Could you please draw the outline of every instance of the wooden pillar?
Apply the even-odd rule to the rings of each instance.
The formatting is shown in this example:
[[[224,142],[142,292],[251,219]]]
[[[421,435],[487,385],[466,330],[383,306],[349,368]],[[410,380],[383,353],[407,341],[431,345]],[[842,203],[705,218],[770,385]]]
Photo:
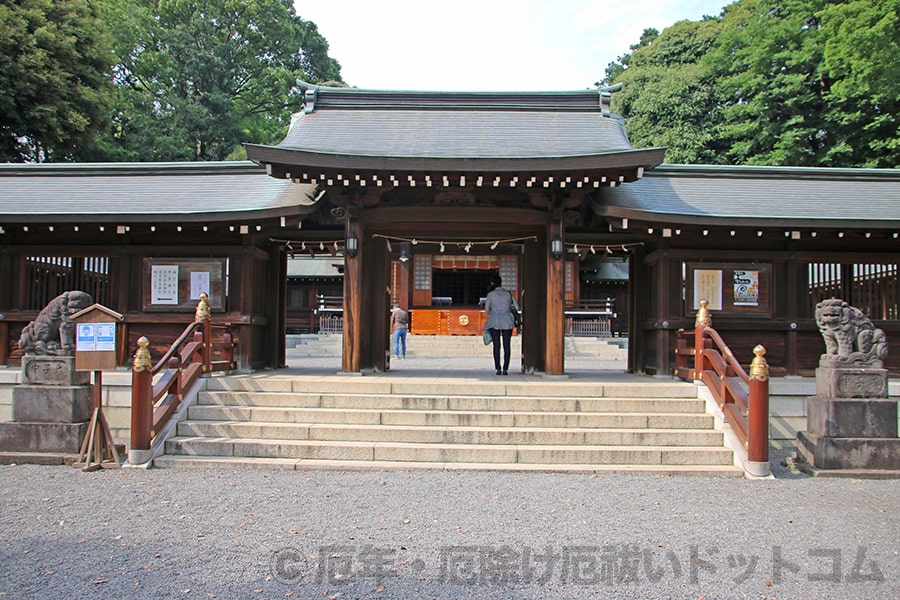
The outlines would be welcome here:
[[[266,361],[268,366],[272,368],[286,367],[286,346],[285,342],[287,311],[287,252],[282,248],[272,245],[269,250],[270,259],[267,265],[266,272],[268,276],[265,289],[270,290],[266,299],[266,309],[270,325],[267,329],[266,352]]]
[[[657,280],[654,285],[655,289],[656,315],[656,360],[653,374],[657,375],[671,373],[674,361],[674,344],[671,344],[670,321],[671,317],[670,290],[678,289],[670,280],[672,276],[671,259],[667,250],[663,249],[660,253],[657,272]]]
[[[253,276],[255,264],[255,259],[253,249],[245,239],[240,256],[235,258],[234,268],[232,272],[231,289],[235,291],[238,305],[236,309],[241,315],[241,326],[238,334],[240,346],[240,361],[237,368],[244,371],[252,370],[264,366],[256,354],[256,328],[252,322],[255,310],[254,297],[254,283]]]
[[[565,304],[564,273],[565,262],[562,257],[557,258],[552,255],[551,248],[555,238],[564,243],[562,226],[558,219],[554,219],[549,226],[545,254],[547,258],[546,319],[545,356],[545,374],[550,375],[564,375],[564,354],[565,332],[564,314]]]
[[[363,236],[358,217],[358,210],[356,206],[349,206],[348,211],[348,216],[345,227],[345,239],[355,238],[359,249],[354,253],[348,250],[345,254],[345,260],[343,284],[343,325],[342,348],[342,372],[361,373],[362,361],[363,268],[363,259],[368,249],[361,242]]]
[[[360,368],[383,372],[388,368],[390,292],[389,287],[390,259],[386,239],[366,236],[359,243],[364,250],[362,263],[365,276],[362,282],[363,321],[360,326],[362,331],[361,360]]]
[[[547,279],[546,275],[548,268],[547,238],[542,236],[539,240],[525,242],[522,273],[521,303],[524,325],[522,336],[522,353],[523,369],[525,373],[546,372],[544,347],[545,347],[547,314],[544,300],[547,295]]]
[[[773,280],[778,281],[783,278],[787,292],[786,297],[790,299],[787,303],[785,317],[788,322],[796,324],[799,319],[798,306],[805,306],[808,301],[805,292],[808,288],[809,269],[800,269],[800,265],[794,261],[788,261],[781,269],[779,263],[775,263],[774,267]],[[797,375],[799,371],[799,340],[797,327],[786,329],[785,351],[786,369],[787,375]],[[804,317],[808,316],[804,310]]]
[[[7,365],[9,358],[9,324],[3,321],[4,318],[3,313],[13,308],[12,304],[13,300],[12,289],[15,287],[11,284],[0,287],[0,366]],[[11,275],[13,272],[13,255],[4,252],[0,254],[0,272],[6,273]]]
[[[629,254],[628,285],[628,368],[629,372],[644,372],[646,357],[646,334],[643,327],[646,318],[647,310],[645,300],[648,296],[647,272],[648,268],[645,259],[646,254],[642,246],[635,246],[633,253]]]

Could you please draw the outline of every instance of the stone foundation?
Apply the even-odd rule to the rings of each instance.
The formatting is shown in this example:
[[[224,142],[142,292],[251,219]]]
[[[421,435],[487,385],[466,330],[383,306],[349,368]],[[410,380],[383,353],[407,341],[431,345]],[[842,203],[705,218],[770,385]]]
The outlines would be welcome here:
[[[888,397],[888,370],[882,369],[855,367],[820,367],[816,371],[816,396],[820,398],[859,398],[876,399]]]
[[[74,356],[29,356],[25,355],[22,364],[22,383],[13,388],[11,407],[13,421],[0,423],[0,452],[21,453],[56,453],[73,454],[79,452],[93,412],[93,388],[90,384],[90,373],[75,371]]]
[[[0,424],[0,452],[34,452],[75,454],[80,451],[81,445],[89,426],[89,422],[77,423],[30,423],[9,422]]]
[[[876,472],[888,473],[892,476],[900,475],[900,439],[898,435],[898,413],[897,400],[888,400],[887,371],[882,369],[819,367],[816,380],[817,397],[807,398],[807,430],[797,432],[797,447],[799,456],[804,462],[797,464],[801,469],[814,475],[851,476],[870,476]]]

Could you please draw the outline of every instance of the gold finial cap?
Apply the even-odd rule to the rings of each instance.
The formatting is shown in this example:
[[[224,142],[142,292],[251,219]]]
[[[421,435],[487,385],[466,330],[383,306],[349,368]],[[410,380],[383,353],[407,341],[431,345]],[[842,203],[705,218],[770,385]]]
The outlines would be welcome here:
[[[208,295],[205,293],[200,293],[200,300],[196,309],[195,316],[195,321],[202,321],[206,319],[210,319],[211,315],[208,303]]]
[[[764,357],[766,351],[765,347],[761,345],[756,345],[753,350],[755,356],[751,363],[749,375],[749,379],[757,379],[761,381],[767,381],[769,378],[769,368],[766,360]]]
[[[702,325],[708,327],[712,326],[711,314],[707,307],[709,302],[705,299],[701,299],[699,303],[700,307],[697,313],[695,323],[695,327]]]
[[[152,368],[152,364],[150,352],[148,348],[150,343],[147,337],[141,336],[137,342],[139,347],[135,354],[134,358],[133,369],[139,372],[144,370],[148,370]]]

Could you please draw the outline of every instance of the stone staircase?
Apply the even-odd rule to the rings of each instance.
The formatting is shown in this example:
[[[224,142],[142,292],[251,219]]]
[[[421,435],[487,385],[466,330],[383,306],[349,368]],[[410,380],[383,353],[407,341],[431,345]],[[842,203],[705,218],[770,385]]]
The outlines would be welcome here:
[[[409,335],[407,342],[407,356],[412,357],[443,357],[447,358],[486,355],[482,338],[478,336],[455,336]],[[565,337],[565,356],[570,359],[605,361],[621,361],[624,366],[627,362],[627,338]],[[341,334],[324,334],[322,335],[308,335],[288,336],[287,345],[289,354],[293,357],[341,357],[342,339]],[[521,356],[521,336],[514,336],[511,341],[511,352],[513,356]]]
[[[422,378],[418,380],[344,376],[308,377],[245,375],[204,379],[205,388],[166,444],[166,454],[155,459],[156,467],[234,466],[297,469],[409,469],[419,468],[589,472],[638,472],[741,476],[743,471],[733,465],[734,458],[692,384],[624,376],[608,381],[483,380]]]

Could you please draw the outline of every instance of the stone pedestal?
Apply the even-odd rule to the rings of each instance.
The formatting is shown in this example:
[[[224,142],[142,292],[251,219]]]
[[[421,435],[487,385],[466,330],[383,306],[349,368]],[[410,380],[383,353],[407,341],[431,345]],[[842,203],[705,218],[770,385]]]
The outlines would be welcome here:
[[[78,453],[93,413],[93,388],[89,384],[90,373],[74,371],[74,357],[62,356],[24,356],[22,370],[24,384],[14,387],[12,397],[12,411],[13,421],[0,423],[0,452],[64,453],[71,454]]]
[[[816,371],[816,395],[820,398],[888,398],[888,371],[884,369],[853,367],[820,367]]]
[[[897,424],[898,412],[897,401],[886,399],[886,382],[885,378],[885,398],[829,397],[812,397],[807,399],[807,431],[797,432],[797,450],[805,462],[798,465],[802,470],[815,475],[842,475],[858,477],[875,476],[900,477],[900,442]],[[827,382],[822,382],[818,376],[823,369],[817,370],[817,387],[849,394],[859,388],[842,386],[841,379],[849,374],[834,371],[854,371],[848,378],[855,381],[871,382],[880,380],[882,369],[869,378],[863,369],[827,369]]]
[[[90,373],[75,371],[75,356],[33,356],[27,355],[22,358],[22,383],[46,386],[71,386],[88,385],[90,381]]]

